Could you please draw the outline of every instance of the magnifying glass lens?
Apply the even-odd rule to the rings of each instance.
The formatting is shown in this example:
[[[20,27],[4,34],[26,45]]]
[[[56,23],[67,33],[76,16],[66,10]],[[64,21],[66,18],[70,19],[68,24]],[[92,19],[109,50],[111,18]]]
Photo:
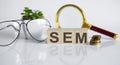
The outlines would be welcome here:
[[[65,9],[61,11],[61,13],[59,17],[59,22],[63,29],[64,28],[80,28],[81,27],[83,22],[82,21],[82,16],[80,12],[78,12],[80,11],[72,7],[68,7],[66,8]]]

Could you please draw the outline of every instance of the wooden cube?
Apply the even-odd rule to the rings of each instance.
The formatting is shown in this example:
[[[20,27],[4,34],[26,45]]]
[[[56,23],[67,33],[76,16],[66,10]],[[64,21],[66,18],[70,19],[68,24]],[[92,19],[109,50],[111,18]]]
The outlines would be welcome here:
[[[47,36],[48,34],[47,42],[50,43],[87,43],[87,33],[88,29],[84,28],[64,28],[60,29],[54,28],[50,28],[49,30],[48,28]]]

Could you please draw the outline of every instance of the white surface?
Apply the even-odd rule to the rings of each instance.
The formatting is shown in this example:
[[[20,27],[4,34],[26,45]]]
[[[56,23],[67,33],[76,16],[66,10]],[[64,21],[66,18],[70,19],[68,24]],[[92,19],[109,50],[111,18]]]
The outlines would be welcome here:
[[[55,64],[60,65],[120,65],[120,50],[119,52],[120,46],[120,39],[119,39],[115,41],[108,37],[104,36],[102,36],[102,40],[101,47],[89,46],[79,44],[77,45],[73,45],[69,44],[65,45],[58,45],[60,44],[55,45],[45,44],[39,43],[33,40],[24,40],[24,37],[23,32],[20,36],[20,38],[10,46],[6,47],[0,47],[0,65],[57,65]],[[20,14],[25,6],[27,6],[33,9],[37,9],[43,11],[43,14],[44,12],[46,18],[49,20],[53,27],[55,27],[55,15],[57,11],[62,5],[72,3],[78,5],[84,10],[87,17],[87,21],[90,23],[108,30],[115,32],[119,34],[120,32],[120,30],[117,28],[120,28],[119,24],[120,18],[119,19],[120,11],[120,1],[118,0],[95,0],[97,1],[86,0],[82,1],[78,0],[55,0],[51,1],[45,0],[33,0],[35,1],[27,0],[5,0],[1,0],[0,3],[0,21],[13,19],[17,19],[21,18]],[[94,34],[99,34],[92,31],[89,32],[90,37]],[[75,26],[78,27],[80,26]]]
[[[0,65],[57,65],[55,64],[60,65],[92,65],[90,64],[95,65],[118,65],[120,64],[119,59],[120,61],[120,51],[119,53],[120,46],[119,41],[112,41],[107,39],[106,41],[104,40],[102,40],[102,42],[101,47],[92,46],[79,44],[61,44],[63,45],[57,44],[46,44],[35,42],[36,41],[26,40],[18,39],[14,44],[8,47],[3,47],[5,48],[0,47]]]

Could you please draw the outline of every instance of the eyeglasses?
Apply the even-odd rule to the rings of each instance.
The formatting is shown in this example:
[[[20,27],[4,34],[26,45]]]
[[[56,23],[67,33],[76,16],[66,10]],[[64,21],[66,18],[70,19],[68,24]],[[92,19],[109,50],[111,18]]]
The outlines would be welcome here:
[[[25,36],[26,40],[27,38],[27,31],[29,35],[35,40],[41,42],[45,41],[47,37],[47,29],[50,28],[51,28],[50,22],[46,19],[37,19],[35,20],[13,20],[0,22],[0,46],[4,46],[2,47],[7,46],[8,46],[12,44],[19,36],[20,34],[21,28],[22,26]]]

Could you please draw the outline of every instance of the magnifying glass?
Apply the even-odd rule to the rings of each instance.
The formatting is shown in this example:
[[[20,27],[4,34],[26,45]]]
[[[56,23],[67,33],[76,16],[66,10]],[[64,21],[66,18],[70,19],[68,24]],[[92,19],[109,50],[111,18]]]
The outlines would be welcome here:
[[[63,6],[57,11],[56,16],[56,24],[57,28],[61,28],[59,21],[60,14],[63,9],[68,7],[72,7],[77,9],[77,11],[78,9],[81,14],[82,16],[82,28],[88,28],[89,29],[103,34],[113,38],[113,39],[117,39],[118,38],[118,34],[105,30],[96,26],[92,25],[88,23],[87,23],[85,15],[82,9],[79,7],[73,4],[68,4]]]

